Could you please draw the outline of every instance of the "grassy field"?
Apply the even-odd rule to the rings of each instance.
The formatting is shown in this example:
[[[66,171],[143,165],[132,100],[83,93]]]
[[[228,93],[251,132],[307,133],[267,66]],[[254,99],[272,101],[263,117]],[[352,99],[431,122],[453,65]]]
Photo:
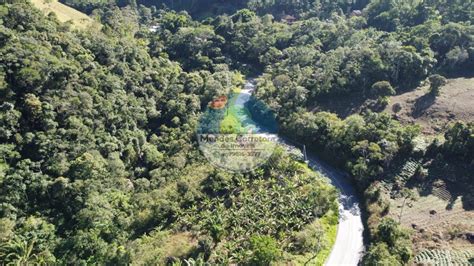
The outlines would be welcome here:
[[[81,29],[90,28],[99,28],[100,24],[87,15],[72,8],[61,3],[56,0],[31,0],[34,6],[41,10],[48,15],[51,12],[55,13],[59,21],[64,22],[71,21],[74,27]]]
[[[230,97],[228,105],[225,116],[221,123],[221,133],[231,134],[230,133],[236,134],[247,133],[245,126],[248,126],[243,119],[250,118],[252,117],[248,109],[245,107],[234,105],[239,95],[241,88],[234,88],[231,96]]]

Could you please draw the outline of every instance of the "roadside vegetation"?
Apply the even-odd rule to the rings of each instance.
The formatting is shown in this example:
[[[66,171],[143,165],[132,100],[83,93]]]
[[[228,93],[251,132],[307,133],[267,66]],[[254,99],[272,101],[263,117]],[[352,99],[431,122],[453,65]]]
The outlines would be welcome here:
[[[323,263],[335,238],[336,191],[281,149],[268,164],[249,174],[228,174],[210,166],[198,151],[194,134],[199,115],[215,97],[226,95],[242,85],[242,75],[258,76],[254,96],[277,114],[281,133],[303,143],[316,154],[349,173],[364,199],[370,243],[363,261],[365,265],[400,265],[433,260],[446,261],[446,254],[420,245],[419,232],[430,229],[407,226],[396,214],[410,211],[419,199],[436,193],[434,188],[440,184],[463,203],[460,212],[469,214],[473,209],[474,137],[472,121],[454,120],[430,136],[414,121],[407,122],[396,115],[406,104],[392,106],[393,113],[387,112],[391,100],[422,85],[429,90],[422,100],[432,105],[442,97],[452,78],[472,77],[474,67],[474,7],[472,1],[407,1],[385,0],[361,1],[204,1],[121,1],[67,0],[61,1],[95,18],[102,26],[101,31],[75,30],[53,15],[45,16],[26,1],[8,1],[0,6],[0,169],[1,259],[13,263],[35,262],[58,263],[168,264],[194,262],[257,264],[290,261]],[[469,243],[472,227],[461,227],[451,240]],[[470,250],[451,251],[469,262]],[[342,102],[346,111],[339,116],[331,111]],[[227,124],[233,131],[238,122],[229,114]],[[417,108],[412,116],[422,117],[427,108]],[[434,242],[448,242],[433,235],[426,236]]]

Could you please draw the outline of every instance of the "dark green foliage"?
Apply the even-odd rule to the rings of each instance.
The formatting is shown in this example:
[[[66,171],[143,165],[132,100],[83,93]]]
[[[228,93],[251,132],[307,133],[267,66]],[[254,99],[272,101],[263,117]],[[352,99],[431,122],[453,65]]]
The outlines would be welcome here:
[[[382,242],[374,245],[370,248],[364,258],[364,262],[363,264],[368,266],[387,265],[403,265],[397,261],[397,257],[391,254],[388,247],[386,243]]]
[[[104,0],[61,0],[61,2],[65,3],[65,4],[75,8],[89,14],[90,13],[95,9],[102,8],[110,4],[115,2],[116,1]]]
[[[374,96],[382,96],[382,97],[386,96],[390,96],[395,95],[396,91],[394,89],[388,81],[381,81],[374,83],[371,88]]]
[[[250,263],[257,265],[270,265],[271,262],[277,259],[281,255],[281,251],[279,247],[277,242],[270,236],[265,236],[257,235],[250,238],[250,248],[252,252],[252,257]]]
[[[418,133],[417,127],[402,126],[385,114],[368,113],[340,119],[335,114],[310,112],[321,99],[344,97],[377,98],[380,107],[386,106],[389,95],[413,88],[428,77],[436,91],[444,82],[436,73],[458,74],[472,69],[474,56],[471,1],[405,1],[385,0],[363,1],[206,1],[64,0],[65,3],[95,16],[104,25],[100,31],[77,31],[49,16],[45,17],[25,1],[2,1],[0,12],[0,260],[8,264],[164,264],[187,259],[218,264],[244,263],[268,264],[294,251],[294,238],[329,210],[336,210],[334,190],[280,150],[273,157],[270,164],[245,175],[224,173],[211,167],[197,151],[194,134],[200,113],[215,96],[228,94],[230,89],[242,85],[233,69],[246,73],[262,71],[255,95],[274,111],[255,106],[254,114],[263,120],[277,115],[285,134],[294,137],[347,170],[363,188],[385,176],[393,161],[412,152],[412,140]],[[393,220],[383,220],[374,234],[365,261],[367,265],[408,263],[411,253],[406,234]],[[435,149],[440,158],[473,167],[473,125],[457,123],[445,133],[446,142]],[[300,239],[301,248],[310,250],[315,244]],[[189,14],[208,18],[202,22],[194,21]],[[162,4],[179,11],[160,9]],[[371,200],[382,201],[376,192]],[[157,5],[148,8],[138,4]],[[293,18],[283,20],[285,13]]]
[[[299,112],[291,115],[286,122],[282,126],[286,133],[309,145],[318,153],[330,159],[333,163],[337,163],[346,167],[360,183],[361,187],[363,187],[374,179],[380,178],[383,172],[395,157],[410,151],[412,148],[412,140],[418,133],[417,127],[403,127],[397,122],[390,119],[388,115],[384,114],[369,113],[363,116],[355,115],[349,117],[343,121],[333,114],[323,112],[315,114],[304,112]],[[337,161],[333,160],[337,157]]]
[[[229,94],[229,90],[242,85],[241,77],[227,66],[220,50],[225,40],[209,25],[198,25],[185,13],[165,12],[146,9],[103,7],[96,11],[103,25],[102,31],[74,31],[50,17],[45,17],[28,4],[1,5],[0,40],[0,194],[0,260],[5,263],[28,264],[129,264],[133,262],[148,264],[165,264],[168,257],[202,259],[218,263],[252,261],[246,255],[249,250],[253,250],[254,262],[268,263],[293,250],[282,245],[291,239],[291,235],[335,207],[336,192],[319,178],[281,152],[275,154],[272,165],[246,175],[223,173],[210,166],[198,152],[194,137],[199,115],[213,97]],[[161,26],[153,38],[139,28],[153,16]],[[259,19],[250,10],[236,14],[244,21]],[[256,235],[272,235],[260,238],[242,237],[243,230]],[[186,72],[168,57],[181,61],[185,69],[197,71]],[[210,248],[219,256],[210,256]],[[256,219],[259,223],[251,224],[247,221]],[[194,242],[194,235],[203,238]],[[282,202],[275,206],[275,199]],[[156,244],[163,247],[155,250]]]
[[[448,130],[445,134],[445,138],[446,140],[442,147],[447,159],[453,161],[461,161],[472,166],[474,159],[474,123],[467,123],[458,122],[453,125]]]
[[[39,260],[74,263],[121,263],[127,261],[127,252],[124,248],[127,242],[160,224],[166,225],[173,220],[173,209],[164,202],[157,202],[154,220],[141,221],[133,215],[133,210],[139,208],[132,195],[156,188],[171,179],[177,179],[182,168],[198,158],[192,140],[198,113],[201,109],[201,100],[208,101],[215,91],[206,96],[202,92],[208,90],[208,82],[223,90],[229,81],[220,77],[233,76],[230,71],[189,73],[183,72],[179,66],[164,57],[151,57],[143,41],[122,33],[139,25],[130,24],[123,28],[125,13],[116,9],[112,10],[117,16],[115,21],[109,20],[104,32],[73,32],[53,19],[44,17],[29,4],[1,5],[2,12],[0,52],[1,78],[0,138],[1,142],[0,150],[1,216],[16,224],[11,233],[12,237],[2,240],[2,262],[28,263]],[[54,239],[49,241],[47,236],[24,236],[21,221],[41,218]],[[30,234],[40,233],[40,229],[31,228]]]
[[[441,87],[446,84],[447,80],[443,76],[436,74],[435,75],[431,75],[429,78],[430,84],[430,93],[431,93],[435,95],[439,95]]]
[[[391,265],[403,265],[409,262],[412,256],[411,245],[408,233],[402,229],[397,222],[390,218],[385,218],[379,224],[374,237],[374,243],[370,246],[369,250],[364,259],[364,265],[378,265],[390,262]]]
[[[327,17],[333,12],[345,12],[352,9],[362,9],[367,3],[367,1],[357,1],[355,2],[344,0],[333,1],[321,0],[314,1],[310,0],[290,1],[286,0],[266,1],[262,0],[228,0],[224,1],[220,0],[182,0],[178,1],[174,0],[136,0],[137,4],[142,4],[148,6],[155,6],[159,8],[165,6],[176,11],[185,10],[193,14],[193,17],[204,18],[214,15],[235,13],[239,9],[247,8],[261,15],[270,13],[275,15],[288,14],[303,16],[311,16]],[[80,1],[76,0],[64,0],[65,2],[81,9],[87,2],[90,6],[101,7],[101,1],[93,0]],[[118,5],[122,5],[133,2],[130,0],[113,0],[108,2],[114,2]]]

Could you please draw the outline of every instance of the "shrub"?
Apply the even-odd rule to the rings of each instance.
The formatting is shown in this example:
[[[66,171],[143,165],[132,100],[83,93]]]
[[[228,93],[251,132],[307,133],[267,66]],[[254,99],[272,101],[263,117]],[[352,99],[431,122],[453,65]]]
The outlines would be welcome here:
[[[258,265],[269,265],[273,261],[274,261],[280,257],[282,252],[277,242],[273,237],[269,236],[259,235],[255,235],[250,238],[250,247],[252,252],[251,263]]]
[[[396,94],[396,92],[395,90],[388,81],[378,81],[372,85],[371,90],[372,94],[376,96],[391,96]]]
[[[429,77],[430,85],[430,93],[435,95],[439,95],[441,87],[446,84],[447,81],[445,77],[441,76],[442,75],[434,74],[436,75],[432,75]]]
[[[324,236],[325,232],[323,227],[319,221],[316,221],[306,226],[302,231],[296,233],[295,237],[295,241],[296,247],[301,253],[313,251],[319,251],[324,248],[325,248],[326,244],[324,240],[325,238]]]
[[[391,254],[390,255],[389,249],[386,244],[386,243],[381,242],[383,243],[378,243],[374,245],[372,245],[366,255],[364,256],[363,265],[401,265],[397,260],[395,256]]]
[[[385,96],[380,96],[377,100],[377,107],[380,108],[385,108],[390,102],[390,101],[389,97]]]
[[[414,176],[417,180],[422,181],[423,181],[427,178],[428,174],[428,170],[423,167],[424,166],[419,165],[416,170]]]
[[[402,107],[400,103],[395,103],[392,107],[392,111],[395,113],[397,113],[401,111],[402,109]]]

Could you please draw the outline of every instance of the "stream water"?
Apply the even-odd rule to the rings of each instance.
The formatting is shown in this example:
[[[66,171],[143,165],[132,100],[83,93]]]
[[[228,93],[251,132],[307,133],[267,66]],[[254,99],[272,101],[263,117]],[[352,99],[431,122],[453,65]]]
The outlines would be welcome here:
[[[329,180],[339,191],[339,219],[338,230],[335,243],[330,254],[324,265],[358,265],[363,255],[364,249],[363,233],[364,229],[359,205],[359,201],[357,193],[350,179],[348,174],[323,162],[312,153],[308,153],[308,165],[313,169]],[[249,79],[235,101],[236,107],[243,110],[246,104],[252,96],[255,86],[254,80]],[[249,129],[253,129],[260,134],[266,134],[264,128],[251,118],[247,111],[239,112],[239,117]],[[276,141],[290,149],[301,149],[301,147],[297,147],[291,142],[282,137],[277,136]]]

